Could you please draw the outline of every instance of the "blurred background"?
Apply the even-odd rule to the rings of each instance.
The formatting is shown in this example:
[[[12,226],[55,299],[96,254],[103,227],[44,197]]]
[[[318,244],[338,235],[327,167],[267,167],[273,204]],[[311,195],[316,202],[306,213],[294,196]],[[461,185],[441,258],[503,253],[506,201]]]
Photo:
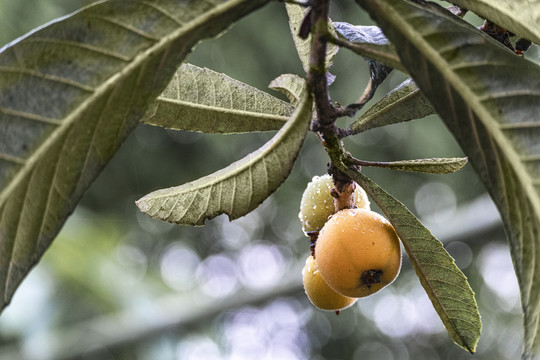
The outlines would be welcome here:
[[[473,359],[471,355],[453,344],[433,309],[406,257],[399,278],[383,291],[360,301],[340,314],[316,310],[307,300],[301,285],[301,269],[309,252],[309,240],[303,234],[297,215],[302,192],[310,178],[325,173],[328,158],[315,136],[310,132],[289,180],[254,212],[232,223],[223,215],[198,228],[176,226],[153,220],[140,213],[133,202],[154,189],[182,184],[221,168],[263,145],[274,134],[216,135],[170,131],[140,124],[89,191],[46,254],[17,291],[12,302],[0,317],[0,359],[138,359],[142,360],[167,359],[355,359],[370,360]],[[425,175],[366,168],[364,172],[405,204],[433,231],[463,270],[477,296],[484,327],[475,359],[519,359],[522,333],[518,288],[500,218],[469,164],[454,175]],[[292,41],[283,4],[275,2],[244,19],[221,37],[201,43],[186,61],[221,72],[265,91],[270,81],[284,72],[303,75]],[[367,160],[397,160],[428,157],[455,157],[463,154],[438,117],[432,116],[407,123],[373,130],[346,140],[347,149],[356,157]],[[83,0],[0,0],[0,40],[3,45],[37,26],[91,3]],[[368,70],[364,60],[344,49],[337,55],[332,71],[337,77],[331,88],[332,99],[344,105],[357,99],[367,82]],[[331,19],[358,24],[372,24],[353,1],[335,1]],[[378,99],[407,77],[395,71],[376,92]],[[534,60],[540,56],[537,48],[530,49],[526,56]],[[353,119],[343,119],[339,124],[346,127]]]

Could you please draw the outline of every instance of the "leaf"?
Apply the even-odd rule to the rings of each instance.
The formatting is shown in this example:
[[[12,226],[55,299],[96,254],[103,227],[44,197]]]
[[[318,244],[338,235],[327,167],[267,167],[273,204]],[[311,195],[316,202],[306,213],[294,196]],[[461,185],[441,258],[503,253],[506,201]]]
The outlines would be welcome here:
[[[52,23],[3,48],[0,57],[0,192],[0,305],[3,309],[10,301],[14,292],[31,267],[36,264],[84,193],[143,115],[149,103],[163,90],[178,66],[194,45],[203,38],[214,36],[226,29],[233,21],[263,5],[267,0],[247,0],[180,2],[173,0],[113,1],[96,3],[70,16]]]
[[[238,133],[274,130],[281,128],[293,111],[293,106],[275,97],[223,74],[189,64],[184,64],[178,70],[170,83],[152,105],[142,122],[153,125],[179,130],[197,131],[208,133]]]
[[[346,40],[345,45],[351,50],[367,59],[371,59],[389,67],[403,71],[407,72],[401,63],[393,45],[388,41],[378,26],[355,26],[345,22],[335,22],[333,23],[337,33],[341,38]]]
[[[429,158],[425,159],[406,160],[389,162],[377,162],[359,161],[357,165],[365,166],[378,167],[402,171],[417,172],[435,174],[448,174],[460,170],[467,162],[467,158]]]
[[[435,110],[429,101],[418,88],[412,79],[409,78],[392,90],[363,114],[359,119],[352,123],[349,129],[356,134],[367,130],[396,123],[404,122],[421,118],[435,113]]]
[[[333,22],[334,26],[338,34],[352,42],[359,43],[375,44],[383,46],[386,45],[390,48],[394,48],[393,47],[384,35],[384,34],[380,28],[376,26],[357,26],[350,24],[346,22]]]
[[[297,75],[293,74],[283,74],[271,81],[268,88],[279,91],[286,95],[292,105],[297,106],[301,99],[302,94],[306,87],[306,81],[302,78]]]
[[[203,225],[206,219],[211,219],[221,214],[227,214],[230,220],[234,220],[251,212],[276,190],[288,177],[302,144],[310,123],[311,118],[312,100],[310,95],[305,91],[302,100],[290,119],[270,141],[256,151],[223,169],[194,181],[180,186],[155,191],[139,199],[136,203],[140,210],[152,217],[174,223],[188,225]]]
[[[446,251],[440,241],[436,239],[404,205],[364,175],[358,172],[350,170],[343,166],[339,168],[356,182],[369,194],[384,213],[396,230],[421,283],[448,332],[454,342],[468,351],[474,354],[482,326],[474,294],[465,276],[455,264],[454,260]]]
[[[537,44],[540,44],[540,30],[538,26],[540,15],[540,7],[538,2],[527,0],[497,1],[484,0],[449,0],[450,3],[463,7],[496,24],[508,30]]]
[[[430,101],[452,132],[491,195],[501,214],[506,230],[520,288],[524,320],[523,359],[535,359],[540,357],[540,280],[538,275],[540,267],[540,157],[540,67],[508,51],[505,47],[460,19],[450,15],[444,16],[436,15],[416,5],[394,0],[382,2],[367,0],[361,2],[384,30],[386,35],[396,46],[401,59],[422,91]]]
[[[340,34],[349,40],[352,41],[373,43],[379,45],[388,45],[389,43],[380,29],[375,26],[356,26],[346,23],[337,23],[336,27],[336,31],[340,31]],[[387,77],[393,69],[377,61],[367,58],[365,58],[368,63],[370,74],[370,79],[363,93],[359,99],[355,104],[349,105],[349,108],[358,110],[364,106],[374,95],[377,88]]]
[[[304,39],[299,36],[299,30],[309,9],[296,4],[285,4],[289,20],[289,24],[294,42],[300,59],[302,63],[303,68],[306,73],[309,72],[309,62],[311,51],[311,35]],[[333,44],[327,44],[326,67],[327,71],[332,66],[332,62],[339,49],[339,47]],[[329,29],[327,30],[332,34],[336,33],[330,20],[328,22]]]

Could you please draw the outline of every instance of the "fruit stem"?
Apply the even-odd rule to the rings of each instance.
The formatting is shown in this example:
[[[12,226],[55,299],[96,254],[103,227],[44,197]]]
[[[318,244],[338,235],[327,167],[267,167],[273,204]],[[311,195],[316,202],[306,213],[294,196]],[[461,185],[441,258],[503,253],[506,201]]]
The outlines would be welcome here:
[[[330,164],[328,172],[332,175],[334,184],[334,188],[331,189],[331,193],[334,202],[335,212],[345,209],[350,209],[356,207],[355,203],[354,194],[356,185],[355,182],[345,175],[334,166]]]

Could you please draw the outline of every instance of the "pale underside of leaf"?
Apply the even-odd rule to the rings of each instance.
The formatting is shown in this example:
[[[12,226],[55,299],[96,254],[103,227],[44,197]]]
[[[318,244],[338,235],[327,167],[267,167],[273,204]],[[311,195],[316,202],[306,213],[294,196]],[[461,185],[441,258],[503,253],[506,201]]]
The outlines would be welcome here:
[[[345,41],[345,45],[354,52],[364,57],[378,62],[389,67],[406,72],[406,70],[401,63],[393,45],[389,43],[385,37],[377,33],[377,27],[373,26],[356,26],[343,22],[335,22],[334,25],[337,33],[341,39]]]
[[[307,85],[305,80],[299,76],[294,74],[283,74],[270,82],[269,88],[280,92],[286,95],[292,105],[296,106],[300,102],[302,93],[303,93]]]
[[[416,5],[393,0],[382,2],[368,1],[357,1],[364,5],[383,29],[390,40],[395,44],[403,64],[408,68],[412,76],[454,135],[490,193],[502,216],[510,243],[510,248],[520,287],[524,319],[523,359],[536,359],[540,357],[540,277],[536,276],[540,273],[540,178],[540,66],[515,55],[500,44],[458,18],[451,16],[438,16]]]
[[[358,133],[375,128],[392,124],[409,121],[422,118],[435,113],[435,110],[429,101],[418,88],[412,79],[409,78],[392,90],[360,116],[357,120],[350,125],[349,129],[354,133]]]
[[[154,218],[169,222],[186,225],[203,225],[205,220],[213,218],[221,214],[227,214],[231,221],[249,213],[258,206],[280,186],[290,173],[310,124],[312,107],[311,96],[305,91],[302,100],[289,120],[272,139],[259,149],[240,160],[219,171],[189,183],[180,186],[154,191],[135,202],[141,211]]]
[[[185,64],[180,67],[167,87],[150,107],[142,122],[149,124],[177,130],[195,131],[209,133],[221,133],[225,134],[275,130],[281,128],[293,111],[293,106],[267,93],[220,73],[204,68],[200,68],[190,64]]]
[[[358,165],[365,166],[380,167],[394,170],[425,173],[436,174],[448,174],[460,170],[467,162],[467,158],[428,158],[424,159],[420,159],[385,162],[366,162],[362,161],[358,163]]]
[[[139,1],[133,0],[96,3],[70,16],[45,26],[3,48],[0,57],[0,174],[0,309],[8,304],[21,281],[42,256],[81,197],[143,115],[149,103],[163,90],[178,66],[199,40],[219,34],[235,20],[263,5],[267,0],[233,0],[225,2],[217,0],[191,2],[170,0]]]
[[[537,44],[540,44],[540,30],[539,26],[540,12],[540,1],[536,0],[521,0],[503,1],[481,0],[449,0],[450,3],[461,6],[498,25],[508,30]]]
[[[405,206],[364,175],[341,166],[340,170],[349,176],[369,194],[395,228],[422,285],[452,339],[460,346],[472,353],[474,352],[480,335],[481,323],[476,300],[465,276],[455,264],[454,260],[446,251],[439,240],[435,238]]]

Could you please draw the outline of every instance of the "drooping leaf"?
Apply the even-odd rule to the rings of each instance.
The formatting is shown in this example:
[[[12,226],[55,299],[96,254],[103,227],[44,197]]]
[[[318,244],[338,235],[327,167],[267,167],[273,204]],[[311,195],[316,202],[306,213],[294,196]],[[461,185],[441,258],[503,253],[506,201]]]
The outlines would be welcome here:
[[[189,183],[175,187],[154,191],[135,202],[141,211],[154,218],[174,223],[188,225],[203,225],[206,219],[211,219],[221,214],[227,214],[231,221],[249,213],[257,207],[285,181],[291,170],[302,144],[311,120],[312,100],[308,93],[304,92],[302,100],[289,120],[272,139],[256,151],[216,172]]]
[[[178,69],[170,83],[152,105],[142,121],[148,124],[179,130],[197,131],[208,133],[239,133],[259,131],[277,130],[285,123],[293,110],[293,106],[267,93],[220,73],[205,68],[201,68],[190,64],[184,64]]]
[[[370,108],[348,127],[352,133],[358,133],[375,128],[401,122],[404,122],[421,118],[436,113],[431,104],[418,88],[412,79],[409,78],[392,90]]]
[[[520,288],[524,319],[523,359],[536,359],[540,357],[540,213],[540,131],[540,66],[515,55],[502,45],[458,18],[450,15],[434,14],[418,5],[396,0],[378,1],[366,0],[358,2],[365,6],[395,45],[403,63],[409,70],[415,81],[453,133],[498,207],[504,222]]]
[[[518,35],[538,44],[540,44],[540,30],[538,25],[540,17],[540,7],[538,2],[527,0],[497,1],[484,0],[450,0],[448,2],[461,6],[498,25]]]
[[[386,45],[390,46],[388,41],[380,29],[375,26],[354,26],[348,23],[340,22],[335,24],[336,31],[340,33],[341,36],[352,42],[363,43],[370,43],[383,46]],[[365,58],[368,63],[370,74],[370,79],[360,99],[354,104],[348,106],[351,108],[360,109],[373,97],[377,88],[387,77],[392,72],[393,68],[385,65],[375,60],[369,58]]]
[[[393,45],[388,41],[379,27],[375,26],[357,26],[344,22],[334,22],[333,24],[338,35],[342,38],[347,40],[350,48],[370,62],[374,62],[380,66],[384,66],[390,68],[395,68],[406,72],[401,63]]]
[[[347,174],[369,194],[395,228],[406,251],[410,261],[421,283],[448,332],[454,342],[468,351],[474,354],[481,330],[481,323],[476,300],[465,276],[455,264],[454,260],[446,251],[442,245],[403,204],[393,197],[371,180],[361,173],[343,167],[339,169]]]
[[[406,72],[406,70],[401,63],[393,45],[388,42],[381,30],[382,39],[376,32],[372,37],[373,28],[380,28],[372,26],[356,26],[343,22],[335,22],[336,32],[341,40],[343,45],[357,54],[369,59],[374,60],[389,67]]]
[[[294,74],[283,74],[271,81],[268,88],[279,91],[286,95],[292,105],[296,106],[300,102],[302,93],[303,93],[306,87],[306,80]]]
[[[369,44],[373,44],[387,47],[393,49],[393,47],[385,36],[381,29],[377,26],[373,26],[353,25],[346,22],[333,22],[334,26],[338,34],[350,41],[361,44],[364,43]]]
[[[285,4],[289,20],[289,24],[297,52],[302,63],[303,68],[306,73],[309,72],[309,60],[311,52],[311,36],[309,36],[305,39],[302,39],[298,34],[307,13],[310,9],[294,4]],[[329,43],[327,47],[326,64],[326,68],[327,72],[332,65],[333,58],[339,50],[338,46]],[[335,34],[335,28],[334,30],[331,20],[328,21],[329,31],[331,34]]]
[[[226,29],[235,20],[265,4],[268,0],[216,0],[189,2],[172,0],[138,1],[101,1],[72,15],[50,24],[3,48],[0,54],[0,233],[0,308],[4,308],[27,273],[40,259],[81,197],[143,115],[149,103],[163,90],[178,66],[194,45],[203,38],[214,36]]]
[[[424,159],[420,159],[385,162],[372,162],[362,161],[358,163],[358,165],[365,166],[378,167],[402,171],[417,172],[435,174],[448,174],[460,170],[467,162],[467,158],[428,158]]]

